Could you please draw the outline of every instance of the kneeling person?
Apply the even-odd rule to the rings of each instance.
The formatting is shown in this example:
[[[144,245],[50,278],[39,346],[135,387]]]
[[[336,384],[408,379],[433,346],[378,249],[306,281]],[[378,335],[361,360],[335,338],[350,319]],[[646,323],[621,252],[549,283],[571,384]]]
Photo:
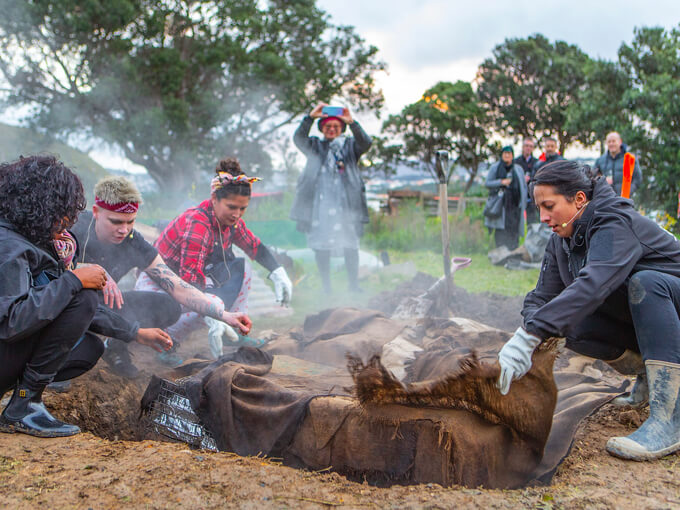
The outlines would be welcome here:
[[[250,320],[245,314],[231,314],[218,304],[212,301],[196,288],[180,279],[165,263],[154,247],[133,227],[141,200],[141,195],[133,183],[122,177],[106,177],[95,185],[95,203],[91,212],[83,213],[72,229],[80,244],[79,259],[80,263],[96,263],[104,267],[108,274],[107,284],[99,295],[101,301],[126,319],[138,322],[142,327],[166,328],[178,321],[181,311],[180,305],[234,326],[244,332],[249,332]],[[134,377],[138,371],[131,361],[127,345],[114,339],[109,344],[104,358],[118,374]],[[162,288],[164,292],[129,291],[121,292],[116,283],[134,267],[144,271]]]
[[[50,156],[33,156],[0,166],[0,361],[0,399],[6,391],[13,389],[13,394],[0,419],[0,430],[6,432],[21,432],[40,437],[56,437],[73,435],[80,431],[79,427],[56,420],[46,409],[41,399],[44,388],[53,381],[66,381],[82,374],[94,366],[104,350],[103,342],[93,333],[106,334],[125,330],[127,322],[106,314],[98,306],[97,291],[105,286],[107,279],[105,270],[97,265],[70,270],[77,245],[67,230],[76,220],[86,203],[80,179],[59,161]],[[159,349],[171,345],[170,340],[160,339],[152,344]]]

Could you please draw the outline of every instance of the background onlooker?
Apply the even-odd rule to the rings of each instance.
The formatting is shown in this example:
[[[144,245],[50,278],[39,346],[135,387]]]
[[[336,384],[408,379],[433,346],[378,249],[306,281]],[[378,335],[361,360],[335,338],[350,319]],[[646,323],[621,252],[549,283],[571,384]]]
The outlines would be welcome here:
[[[514,163],[522,167],[527,187],[529,183],[533,178],[538,160],[532,155],[535,148],[535,140],[531,137],[525,137],[523,141],[522,150],[522,154],[515,158]],[[530,224],[539,222],[538,212],[532,197],[530,193],[527,196],[526,215],[527,223]]]
[[[616,194],[620,196],[622,187],[623,173],[623,166],[624,156],[628,149],[626,145],[622,142],[621,136],[616,132],[610,132],[606,137],[606,142],[607,150],[601,157],[597,159],[594,165],[594,169],[600,172],[606,179],[609,184],[613,187]],[[636,157],[630,191],[632,195],[640,185],[642,181],[642,174]]]
[[[494,229],[496,248],[505,245],[510,251],[518,247],[520,235],[524,233],[524,213],[526,205],[527,188],[524,173],[521,167],[513,162],[513,150],[511,146],[504,146],[501,153],[501,160],[492,165],[487,175],[486,185],[489,190],[490,199],[502,193],[503,206],[499,215],[495,217],[485,216],[485,225],[490,229]]]

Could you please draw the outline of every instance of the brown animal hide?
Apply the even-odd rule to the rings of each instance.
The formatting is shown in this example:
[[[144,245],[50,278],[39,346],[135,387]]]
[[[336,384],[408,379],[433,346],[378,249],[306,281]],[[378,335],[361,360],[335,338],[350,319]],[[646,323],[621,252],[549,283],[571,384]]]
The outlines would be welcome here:
[[[555,342],[548,342],[535,351],[531,372],[512,385],[508,395],[502,396],[495,385],[500,372],[498,364],[481,363],[473,353],[462,360],[456,372],[439,379],[415,383],[404,386],[383,367],[376,355],[365,364],[355,357],[349,356],[348,367],[355,383],[354,392],[363,410],[362,417],[369,422],[397,425],[421,414],[423,409],[452,410],[464,411],[452,421],[443,419],[438,424],[442,438],[440,442],[450,454],[449,471],[441,474],[442,482],[499,487],[511,487],[526,483],[534,470],[540,463],[550,431],[557,398],[557,390],[552,374],[552,369],[557,352]],[[471,462],[481,451],[485,462]],[[412,475],[420,470],[414,467]]]

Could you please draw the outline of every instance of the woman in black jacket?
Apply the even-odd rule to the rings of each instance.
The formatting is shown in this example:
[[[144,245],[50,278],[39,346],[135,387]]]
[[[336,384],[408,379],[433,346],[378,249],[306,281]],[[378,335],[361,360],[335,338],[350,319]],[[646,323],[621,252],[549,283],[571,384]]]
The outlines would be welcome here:
[[[79,178],[60,162],[50,156],[33,156],[8,164],[0,165],[0,398],[9,389],[15,390],[0,419],[0,430],[4,432],[21,432],[42,437],[68,436],[79,432],[79,427],[62,422],[52,417],[42,403],[42,392],[49,382],[70,379],[90,369],[103,352],[103,344],[94,334],[85,334],[95,314],[98,301],[95,289],[103,288],[107,274],[99,265],[68,271],[76,249],[75,243],[66,230],[74,223],[85,205],[82,185]]]
[[[606,449],[612,454],[626,459],[645,460],[659,458],[680,449],[680,245],[675,237],[635,211],[632,201],[616,196],[604,178],[593,178],[589,168],[570,161],[557,161],[541,168],[535,175],[533,195],[540,212],[540,220],[551,227],[554,233],[548,244],[536,288],[525,297],[523,312],[524,324],[498,353],[501,370],[499,389],[506,395],[512,381],[523,376],[531,367],[531,355],[538,344],[549,337],[566,337],[566,347],[585,355],[605,360],[621,373],[638,376],[631,395],[617,402],[642,406],[648,398],[650,405],[650,418],[629,437],[610,438]]]

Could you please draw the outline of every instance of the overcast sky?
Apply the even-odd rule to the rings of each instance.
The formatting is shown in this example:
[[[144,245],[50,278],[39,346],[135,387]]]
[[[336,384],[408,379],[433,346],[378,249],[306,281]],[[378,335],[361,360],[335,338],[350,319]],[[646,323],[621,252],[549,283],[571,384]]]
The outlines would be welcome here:
[[[523,37],[540,32],[551,40],[562,40],[578,46],[592,57],[615,59],[622,42],[631,42],[635,27],[648,26],[678,27],[680,20],[680,0],[617,1],[577,0],[554,2],[518,0],[510,1],[484,0],[318,0],[317,4],[330,14],[334,23],[353,26],[367,42],[379,48],[379,55],[388,65],[388,74],[379,77],[379,85],[383,88],[388,113],[397,113],[403,106],[419,99],[424,91],[439,81],[473,80],[479,63],[491,56],[492,49],[509,37]]]
[[[493,47],[510,37],[525,37],[540,32],[551,40],[562,40],[578,46],[592,57],[615,59],[621,43],[632,41],[634,27],[646,26],[678,27],[680,20],[680,0],[613,1],[579,0],[556,2],[517,0],[317,0],[317,4],[329,14],[335,24],[352,25],[367,42],[379,48],[379,58],[388,64],[388,72],[376,77],[385,95],[387,113],[398,113],[402,107],[419,99],[424,91],[439,81],[474,80],[478,64],[490,56]],[[90,153],[104,166],[141,170],[112,149],[101,149]],[[369,132],[376,134],[380,131],[381,121],[361,115],[360,119]]]

